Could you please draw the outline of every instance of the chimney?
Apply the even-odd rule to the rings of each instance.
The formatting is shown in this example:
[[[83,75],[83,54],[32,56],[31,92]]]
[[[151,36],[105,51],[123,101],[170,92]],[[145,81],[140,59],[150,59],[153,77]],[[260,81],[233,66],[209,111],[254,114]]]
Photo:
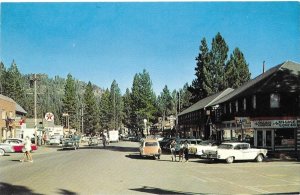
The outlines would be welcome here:
[[[265,61],[263,61],[263,73],[262,71],[263,75],[265,71]]]

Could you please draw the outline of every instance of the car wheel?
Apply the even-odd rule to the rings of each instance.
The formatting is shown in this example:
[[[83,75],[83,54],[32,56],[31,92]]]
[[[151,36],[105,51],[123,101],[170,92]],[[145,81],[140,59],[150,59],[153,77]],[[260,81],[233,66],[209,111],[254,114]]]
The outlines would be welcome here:
[[[5,151],[2,149],[0,149],[0,156],[4,156],[5,155]]]
[[[157,157],[154,155],[153,157],[155,161]]]
[[[159,154],[158,159],[160,159],[160,155]]]
[[[234,159],[234,158],[235,157],[231,156],[227,158],[226,161],[228,164],[233,163]]]
[[[256,158],[256,162],[262,162],[263,161],[263,157],[260,153]]]

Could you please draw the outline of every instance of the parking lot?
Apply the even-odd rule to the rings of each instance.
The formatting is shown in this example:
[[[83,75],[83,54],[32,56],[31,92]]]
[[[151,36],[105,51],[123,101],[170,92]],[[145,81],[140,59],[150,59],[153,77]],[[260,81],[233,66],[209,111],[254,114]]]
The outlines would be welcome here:
[[[40,147],[38,151],[33,154],[34,162],[32,163],[27,162],[21,163],[18,160],[22,157],[22,153],[12,154],[0,158],[1,170],[0,169],[1,194],[17,194],[21,193],[44,194],[139,194],[143,193],[160,194],[274,194],[289,193],[298,194],[300,191],[300,162],[294,161],[281,161],[273,159],[268,159],[262,163],[250,162],[236,162],[229,164],[222,162],[211,163],[210,161],[192,158],[189,162],[172,162],[169,154],[162,155],[160,160],[154,160],[150,158],[140,158],[138,151],[138,142],[120,142],[110,144],[105,150],[101,145],[89,147],[83,144],[79,150],[61,150],[59,146],[44,147]]]

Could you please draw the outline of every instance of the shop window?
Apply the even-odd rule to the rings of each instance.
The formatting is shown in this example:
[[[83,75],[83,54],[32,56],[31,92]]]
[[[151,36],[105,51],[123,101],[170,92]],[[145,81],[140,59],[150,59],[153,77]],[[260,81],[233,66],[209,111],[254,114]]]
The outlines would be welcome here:
[[[280,106],[280,95],[278,94],[276,94],[272,93],[274,94],[270,94],[270,108],[279,108]]]
[[[235,105],[235,109],[237,113],[238,111],[238,100],[236,100]]]
[[[246,110],[246,98],[244,98],[243,101],[243,108],[245,112]]]
[[[252,105],[253,109],[256,109],[256,95],[253,95],[252,100]]]
[[[294,147],[295,145],[295,136],[294,129],[276,129],[275,132],[275,148],[276,146],[283,147]]]
[[[232,106],[230,102],[229,105],[229,112],[232,113]]]

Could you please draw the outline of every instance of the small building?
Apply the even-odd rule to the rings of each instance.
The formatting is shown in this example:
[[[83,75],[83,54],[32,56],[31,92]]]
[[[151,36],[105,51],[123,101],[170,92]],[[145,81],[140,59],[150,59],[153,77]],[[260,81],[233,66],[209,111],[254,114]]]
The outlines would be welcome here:
[[[19,128],[21,122],[23,118],[27,113],[23,108],[12,99],[8,97],[1,94],[0,95],[0,118],[1,116],[0,125],[0,141],[2,141],[8,138],[15,137],[16,137],[16,129]]]

